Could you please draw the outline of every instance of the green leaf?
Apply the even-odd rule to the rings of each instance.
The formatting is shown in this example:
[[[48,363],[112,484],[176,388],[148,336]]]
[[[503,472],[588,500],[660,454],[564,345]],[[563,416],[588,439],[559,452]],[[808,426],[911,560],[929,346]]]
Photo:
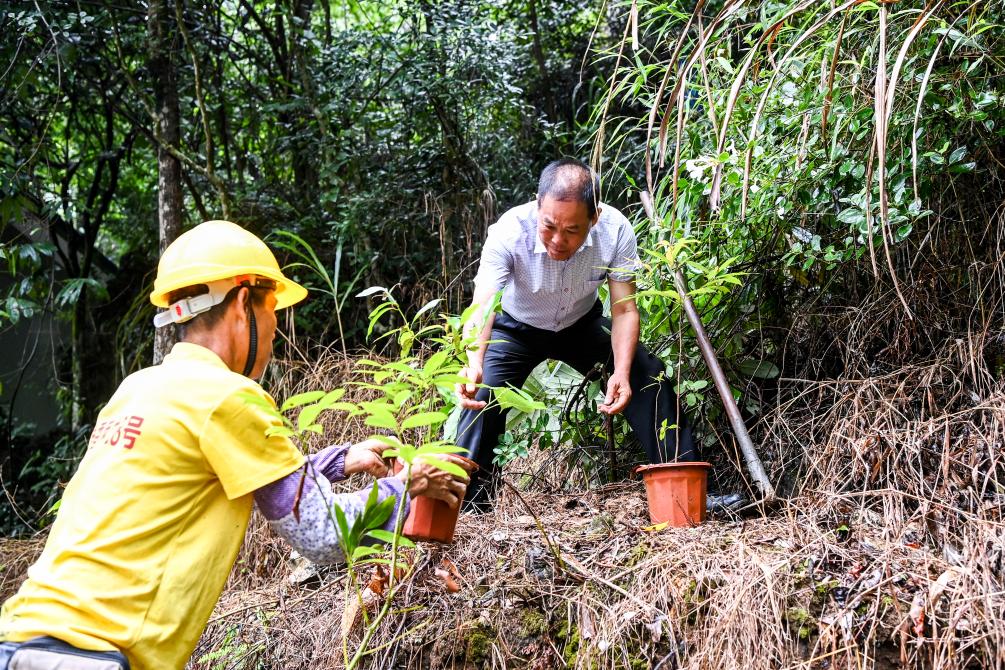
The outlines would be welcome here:
[[[273,403],[266,398],[256,394],[248,392],[240,392],[236,395],[238,397],[248,404],[269,410],[272,414],[279,415],[278,411]]]
[[[366,529],[373,529],[384,525],[390,517],[396,506],[397,500],[394,496],[390,496],[377,504],[367,516]]]
[[[404,419],[401,424],[401,429],[403,430],[433,425],[441,423],[447,419],[448,415],[443,412],[419,412]]]
[[[451,352],[442,350],[430,356],[423,368],[424,374],[428,376],[433,374],[439,370],[446,361]]]
[[[330,407],[344,396],[345,392],[345,388],[338,388],[326,393],[322,399],[317,403],[326,407]]]
[[[840,222],[852,225],[855,225],[864,219],[864,214],[862,210],[853,207],[849,207],[842,210],[837,217]]]
[[[949,164],[954,164],[959,162],[966,156],[967,152],[967,146],[962,146],[955,149],[950,155],[948,161]]]
[[[415,323],[422,315],[438,306],[442,301],[442,299],[438,298],[428,302],[424,305],[418,310],[413,318],[412,322]]]
[[[355,547],[352,556],[353,561],[359,560],[375,554],[380,554],[384,551],[383,548],[364,545]]]
[[[384,428],[395,432],[399,432],[398,425],[393,415],[388,410],[375,410],[371,411],[364,421],[366,425],[377,428]]]
[[[765,379],[770,379],[777,378],[780,374],[779,368],[774,364],[766,360],[759,360],[750,359],[740,362],[738,368],[741,373],[747,376]]]
[[[365,298],[381,292],[390,295],[389,291],[385,287],[379,286],[373,286],[367,288],[360,292],[356,294],[356,298]]]
[[[537,410],[545,409],[546,406],[542,403],[533,399],[523,391],[511,387],[495,389],[494,393],[496,401],[502,409],[508,409],[512,408],[522,412],[528,413]]]
[[[367,535],[389,545],[394,543],[395,533],[380,529],[373,529],[367,533]],[[398,542],[399,546],[407,548],[412,548],[415,546],[413,542],[404,536],[398,536]]]
[[[325,396],[325,391],[308,391],[290,397],[284,401],[280,409],[283,412],[319,400]]]
[[[307,426],[313,425],[318,416],[327,409],[319,403],[318,404],[310,405],[302,409],[297,418],[297,423],[299,430],[304,430],[306,425]]]
[[[337,527],[339,533],[340,543],[346,556],[351,557],[357,545],[355,544],[350,544],[351,540],[351,535],[347,520],[343,511],[338,504],[333,504],[332,509],[334,514]]]
[[[468,473],[461,467],[430,455],[420,455],[418,459],[441,470],[464,479],[469,479]]]

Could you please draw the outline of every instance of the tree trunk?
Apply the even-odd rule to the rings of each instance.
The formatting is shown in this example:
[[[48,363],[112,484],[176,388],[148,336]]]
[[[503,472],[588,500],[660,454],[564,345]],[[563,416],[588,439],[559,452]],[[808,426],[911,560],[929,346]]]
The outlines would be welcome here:
[[[182,182],[180,161],[172,155],[168,147],[178,147],[180,136],[180,118],[176,72],[177,60],[175,56],[178,46],[170,31],[168,4],[172,0],[150,0],[148,7],[149,67],[155,99],[155,132],[159,140],[158,151],[158,211],[159,245],[161,254],[181,232],[182,216]],[[172,328],[160,328],[155,333],[153,363],[158,365],[176,341]]]

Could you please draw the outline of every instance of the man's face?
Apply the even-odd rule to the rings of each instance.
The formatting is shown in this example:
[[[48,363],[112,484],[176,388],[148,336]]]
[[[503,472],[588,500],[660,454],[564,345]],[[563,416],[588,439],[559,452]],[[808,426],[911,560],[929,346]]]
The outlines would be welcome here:
[[[277,317],[275,310],[277,302],[274,291],[268,290],[264,306],[255,308],[255,312],[258,340],[258,346],[255,364],[250,375],[252,379],[259,379],[263,374],[271,358],[273,350],[273,343],[277,326]]]
[[[548,194],[538,201],[538,235],[551,259],[561,261],[567,260],[582,246],[591,227],[596,221],[596,215],[592,221],[589,217],[587,205],[577,200],[557,200]]]

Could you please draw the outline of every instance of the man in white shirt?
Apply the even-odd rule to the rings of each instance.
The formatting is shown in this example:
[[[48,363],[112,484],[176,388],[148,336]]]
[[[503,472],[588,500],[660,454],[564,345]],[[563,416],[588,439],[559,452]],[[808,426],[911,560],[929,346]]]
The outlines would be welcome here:
[[[521,387],[532,369],[545,359],[559,359],[585,374],[596,364],[614,360],[601,411],[613,415],[623,411],[651,462],[695,461],[694,443],[663,364],[638,343],[640,318],[634,297],[637,259],[636,234],[628,221],[618,210],[598,202],[599,180],[589,166],[577,160],[565,159],[552,162],[541,173],[536,201],[510,209],[489,229],[475,283],[473,305],[486,306],[501,289],[503,314],[489,317],[479,337],[480,347],[468,354],[468,366],[460,373],[472,383],[459,385],[457,391],[463,411],[456,440],[481,467],[468,488],[467,503],[472,508],[489,508],[493,499],[494,449],[505,427],[505,415],[490,403],[491,391],[476,385]],[[608,284],[612,319],[606,319],[596,290],[606,280]],[[482,323],[478,313],[468,323]]]

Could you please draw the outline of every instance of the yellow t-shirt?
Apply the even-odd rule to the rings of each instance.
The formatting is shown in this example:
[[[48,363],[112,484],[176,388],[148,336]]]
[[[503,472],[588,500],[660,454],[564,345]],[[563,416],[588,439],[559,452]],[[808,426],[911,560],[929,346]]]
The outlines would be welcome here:
[[[238,395],[247,392],[274,402],[256,382],[231,371],[210,349],[179,342],[159,366],[149,367],[126,378],[99,416],[86,453],[67,488],[41,558],[29,569],[26,583],[4,604],[0,618],[0,640],[20,641],[47,634],[86,650],[120,649],[129,659],[133,670],[182,668],[192,653],[236,559],[252,509],[253,491],[298,469],[305,458],[287,438],[264,436],[275,419]]]

